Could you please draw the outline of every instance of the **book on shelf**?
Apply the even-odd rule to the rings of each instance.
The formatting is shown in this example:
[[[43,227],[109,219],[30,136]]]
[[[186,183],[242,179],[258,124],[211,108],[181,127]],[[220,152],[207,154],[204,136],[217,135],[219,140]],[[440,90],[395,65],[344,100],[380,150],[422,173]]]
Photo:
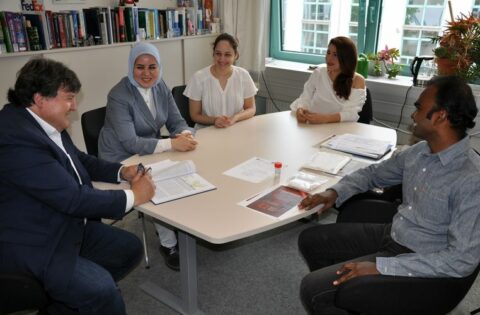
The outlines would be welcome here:
[[[2,41],[5,47],[5,51],[11,53],[9,52],[13,52],[13,48],[10,36],[10,34],[4,13],[0,11],[0,19],[1,33]]]
[[[144,9],[140,8],[138,11],[139,29],[143,29],[145,32],[145,39],[150,39],[150,21],[148,15],[148,9]]]
[[[23,18],[20,13],[11,12],[7,11],[2,11],[3,15],[0,19],[5,20],[5,24],[6,26],[5,30],[8,31],[12,50],[12,52],[18,52],[27,51],[28,49],[27,37],[25,29],[23,22]],[[4,30],[4,35],[6,33]]]
[[[323,147],[356,155],[373,159],[379,159],[386,155],[389,151],[393,149],[394,145],[387,141],[369,138],[364,136],[349,134],[344,134],[342,135],[334,135],[325,141],[321,142],[319,145]]]
[[[56,36],[56,30],[55,23],[53,15],[53,12],[49,10],[48,9],[45,13],[47,21],[48,31],[49,34],[50,48],[55,48],[59,47],[58,44],[58,42]]]
[[[54,20],[56,24],[56,28],[58,31],[57,39],[59,44],[59,47],[63,48],[67,48],[67,27],[65,19],[65,17],[62,13],[56,12],[58,13],[54,13]]]
[[[115,10],[116,22],[118,30],[117,31],[117,36],[119,40],[117,41],[121,42],[125,42],[127,41],[127,37],[125,20],[124,11],[124,7],[118,7],[113,10]]]
[[[308,162],[303,165],[304,168],[306,168],[324,172],[335,175],[348,163],[351,161],[351,157],[344,154],[336,153],[334,152],[321,151],[314,153]]]
[[[146,165],[146,169],[151,168],[151,172],[152,178],[156,186],[155,196],[150,200],[155,204],[159,204],[178,199],[216,189],[216,187],[203,178],[196,172],[196,168],[192,160],[180,161],[165,160],[150,165]]]
[[[0,22],[0,54],[7,53],[7,51],[4,37],[3,28]]]
[[[136,36],[135,21],[139,22],[138,21],[138,10],[134,10],[134,8],[132,7],[124,7],[124,16],[127,42],[132,42],[136,41]],[[137,16],[137,18],[135,18],[135,13]]]
[[[30,20],[26,20],[25,23],[26,32],[28,40],[28,46],[30,51],[38,51],[43,49],[40,40],[39,32],[37,27],[32,27]]]
[[[46,14],[44,11],[28,11],[26,12],[22,12],[25,27],[27,31],[27,35],[29,39],[30,45],[30,50],[47,50],[51,48],[50,37],[48,27],[48,22]],[[35,36],[35,32],[38,36],[39,43],[38,43],[32,44],[30,37]],[[31,46],[36,46],[35,49]],[[38,44],[41,46],[38,48]]]
[[[86,38],[89,43],[95,45],[100,45],[104,43],[104,39],[102,37],[102,28],[101,24],[103,20],[103,16],[98,8],[84,8],[83,12],[85,20]],[[105,31],[104,33],[106,33],[106,29]]]
[[[149,19],[151,38],[149,38],[153,40],[155,39],[159,39],[159,33],[158,14],[158,9],[153,9],[149,10],[148,19]]]
[[[106,12],[101,8],[98,8],[98,14],[100,30],[100,39],[101,37],[100,44],[104,45],[109,44],[109,38],[108,21]]]
[[[159,11],[158,9],[159,30],[159,34],[160,38],[166,38],[167,36],[167,23],[166,10],[164,10],[160,9]]]

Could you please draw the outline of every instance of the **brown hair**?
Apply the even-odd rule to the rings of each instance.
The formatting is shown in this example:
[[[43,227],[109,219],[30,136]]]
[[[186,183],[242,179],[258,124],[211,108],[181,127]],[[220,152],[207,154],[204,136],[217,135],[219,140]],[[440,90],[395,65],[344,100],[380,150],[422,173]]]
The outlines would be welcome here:
[[[339,62],[341,73],[338,75],[333,84],[333,88],[338,96],[347,100],[350,95],[357,64],[357,51],[356,47],[354,43],[351,39],[347,37],[340,36],[331,39],[328,45],[332,45],[336,47],[338,60]]]
[[[213,51],[214,53],[217,46],[220,41],[225,41],[229,42],[233,49],[235,53],[236,57],[235,59],[238,59],[239,55],[238,50],[238,41],[231,35],[227,33],[223,33],[219,35],[218,35],[213,44]]]

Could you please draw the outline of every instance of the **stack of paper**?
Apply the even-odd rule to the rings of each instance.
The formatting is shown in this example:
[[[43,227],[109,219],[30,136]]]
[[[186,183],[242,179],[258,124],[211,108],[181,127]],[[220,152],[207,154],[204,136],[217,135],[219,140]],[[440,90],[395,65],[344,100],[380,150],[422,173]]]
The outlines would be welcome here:
[[[375,159],[379,159],[392,149],[393,145],[387,141],[378,140],[356,135],[350,134],[343,134],[345,135],[335,136],[331,138],[327,141],[321,144],[321,146],[336,150],[345,152],[357,155],[371,158]]]
[[[314,154],[309,162],[306,163],[303,167],[315,170],[321,171],[332,174],[337,174],[351,159],[351,157],[341,154],[330,152],[321,151]]]

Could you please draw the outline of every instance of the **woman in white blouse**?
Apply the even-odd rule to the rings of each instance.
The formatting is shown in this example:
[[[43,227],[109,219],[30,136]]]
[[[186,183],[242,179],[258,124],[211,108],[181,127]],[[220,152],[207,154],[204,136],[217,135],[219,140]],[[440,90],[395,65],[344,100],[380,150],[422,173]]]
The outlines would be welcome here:
[[[366,98],[366,90],[364,78],[359,74],[355,72],[357,61],[357,51],[355,45],[352,40],[346,37],[337,37],[330,40],[326,56],[326,64],[318,67],[312,74],[304,86],[304,89],[300,97],[291,104],[291,109],[296,115],[298,122],[303,123],[311,123],[315,124],[351,121],[357,121],[359,117],[358,114],[361,110]]]
[[[184,92],[185,96],[189,97],[189,109],[192,120],[196,122],[196,128],[200,128],[209,125],[213,125],[218,128],[224,128],[232,125],[239,121],[254,117],[256,109],[254,97],[257,91],[253,81],[249,74],[245,69],[235,66],[234,63],[239,57],[238,50],[238,43],[233,36],[223,33],[218,36],[214,42],[213,47],[213,64],[195,73],[190,80]]]

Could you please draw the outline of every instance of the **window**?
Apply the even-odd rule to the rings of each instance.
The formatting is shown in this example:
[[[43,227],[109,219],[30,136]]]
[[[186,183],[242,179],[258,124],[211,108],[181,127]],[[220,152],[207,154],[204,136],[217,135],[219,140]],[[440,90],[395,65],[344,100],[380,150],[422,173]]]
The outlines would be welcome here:
[[[377,31],[369,32],[366,29],[367,0],[304,0],[300,2],[296,0],[272,0],[272,7],[271,55],[276,58],[311,63],[319,63],[323,62],[330,38],[341,35],[348,36],[352,38],[362,50],[368,37],[377,36]],[[375,18],[379,11],[379,0],[368,0],[369,12]],[[377,42],[374,40],[369,43]]]
[[[313,63],[319,63],[323,62],[330,38],[341,35],[348,36],[358,43],[359,34],[364,28],[364,24],[358,22],[365,19],[366,0],[305,0],[301,2],[297,0],[272,0],[272,32],[271,55],[275,58]],[[280,32],[278,25],[282,25]]]
[[[446,21],[451,19],[447,0],[295,0],[272,0],[272,25],[270,54],[274,58],[312,63],[319,63],[324,62],[324,55],[330,38],[341,35],[350,37],[356,42],[359,52],[373,53],[386,46],[399,48],[401,56],[400,63],[404,65],[403,74],[409,73],[409,65],[415,56],[424,55],[432,55],[434,46],[431,42],[431,37],[440,34]],[[451,0],[454,18],[462,13],[467,14],[471,12],[480,17],[480,0]]]

